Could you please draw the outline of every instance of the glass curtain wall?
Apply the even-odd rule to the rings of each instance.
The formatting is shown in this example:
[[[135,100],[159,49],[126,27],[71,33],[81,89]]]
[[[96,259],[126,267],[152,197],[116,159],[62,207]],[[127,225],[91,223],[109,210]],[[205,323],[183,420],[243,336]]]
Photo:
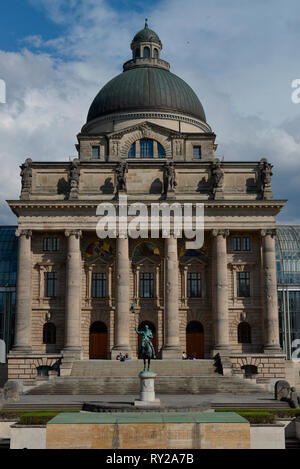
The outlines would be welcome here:
[[[15,235],[16,227],[0,227],[0,339],[4,340],[6,347],[7,354],[13,345],[14,335],[16,288],[17,260],[18,240]]]
[[[300,339],[300,226],[277,226],[276,254],[278,292],[279,308],[280,336],[281,345],[286,354],[288,359],[291,359],[293,352],[300,346],[295,342]]]

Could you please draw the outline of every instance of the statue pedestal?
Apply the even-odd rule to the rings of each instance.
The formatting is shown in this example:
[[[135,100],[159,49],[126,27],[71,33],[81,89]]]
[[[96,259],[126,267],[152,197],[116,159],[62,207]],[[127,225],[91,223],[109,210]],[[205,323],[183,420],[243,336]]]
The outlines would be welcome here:
[[[139,373],[140,383],[140,398],[134,401],[134,405],[140,407],[147,407],[151,406],[156,407],[160,406],[160,399],[155,399],[155,391],[154,384],[157,374],[151,371],[143,371]]]

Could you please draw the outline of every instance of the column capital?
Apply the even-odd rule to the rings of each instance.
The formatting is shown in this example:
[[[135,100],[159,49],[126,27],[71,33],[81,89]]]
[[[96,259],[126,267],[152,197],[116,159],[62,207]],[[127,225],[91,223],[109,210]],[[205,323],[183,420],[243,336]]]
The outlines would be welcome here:
[[[261,237],[271,236],[272,238],[276,237],[276,229],[262,229],[261,232]]]
[[[28,238],[32,237],[32,230],[17,229],[15,232],[15,236],[18,237],[25,236],[28,240]]]
[[[78,229],[79,230],[65,230],[65,235],[67,238],[71,236],[75,236],[77,239],[81,237],[82,235],[82,231]]]
[[[212,236],[217,237],[217,236],[221,236],[225,238],[227,238],[229,236],[230,232],[228,229],[213,229],[212,232]]]

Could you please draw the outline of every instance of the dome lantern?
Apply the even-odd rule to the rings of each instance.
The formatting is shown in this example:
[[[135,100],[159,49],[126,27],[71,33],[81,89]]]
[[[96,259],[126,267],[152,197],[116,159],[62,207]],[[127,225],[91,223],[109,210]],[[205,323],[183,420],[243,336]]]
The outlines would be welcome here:
[[[149,29],[148,24],[148,20],[146,17],[144,29],[141,30],[135,35],[131,44],[131,47],[133,55],[133,60],[141,58],[148,59],[159,59],[162,48],[162,44],[159,37],[153,30]]]

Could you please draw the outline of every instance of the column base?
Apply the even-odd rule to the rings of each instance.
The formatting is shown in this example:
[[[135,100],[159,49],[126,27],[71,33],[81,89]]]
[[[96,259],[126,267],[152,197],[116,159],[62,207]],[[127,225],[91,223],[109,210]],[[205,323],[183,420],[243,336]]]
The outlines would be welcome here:
[[[132,351],[129,345],[116,345],[112,348],[111,353],[111,359],[116,359],[120,352],[121,352],[126,354],[127,352],[130,358],[131,358]]]
[[[182,359],[182,351],[179,346],[169,346],[167,345],[162,348],[161,355],[162,359],[170,359],[168,360],[176,359],[174,360]]]
[[[213,357],[218,354],[223,355],[221,356],[226,356],[230,355],[230,348],[228,345],[224,345],[220,344],[221,345],[215,345],[211,351],[211,356]]]
[[[15,346],[10,350],[9,354],[15,355],[13,354],[19,355],[28,354],[32,354],[32,348],[29,346]]]
[[[279,344],[275,345],[265,345],[264,348],[263,352],[266,354],[282,354],[283,352]]]
[[[82,351],[80,346],[69,346],[65,347],[64,347],[61,352],[64,358],[68,358],[81,359],[81,353]]]

